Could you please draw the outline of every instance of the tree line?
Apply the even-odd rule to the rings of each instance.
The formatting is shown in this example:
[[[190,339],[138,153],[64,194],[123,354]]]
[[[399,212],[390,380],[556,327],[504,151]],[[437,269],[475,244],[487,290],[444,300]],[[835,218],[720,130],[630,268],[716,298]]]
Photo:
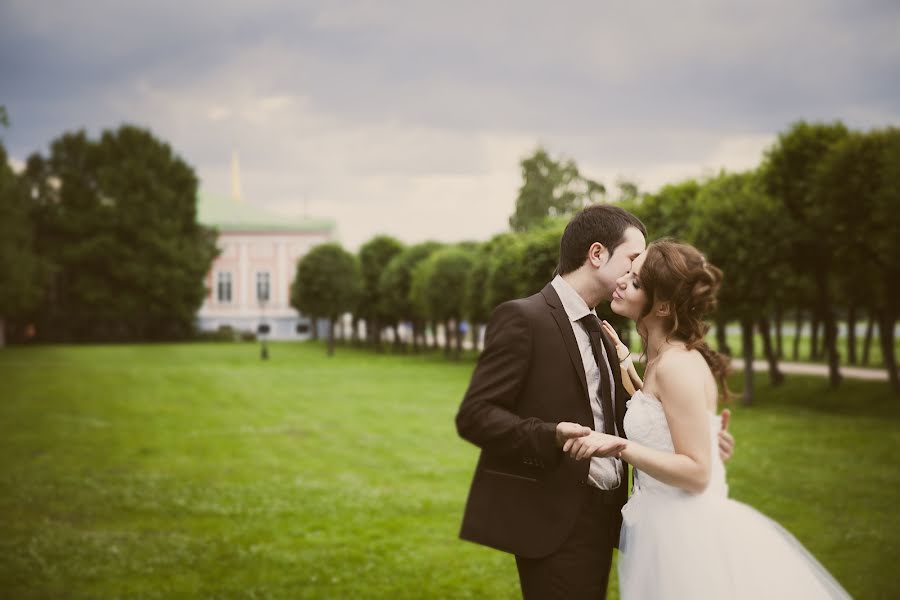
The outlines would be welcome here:
[[[647,226],[651,238],[674,237],[697,245],[725,274],[718,310],[713,319],[715,344],[720,351],[745,358],[744,401],[752,402],[754,341],[760,338],[773,385],[783,382],[780,361],[827,358],[830,385],[836,387],[841,382],[838,323],[846,322],[845,353],[849,364],[868,364],[872,342],[876,336],[892,390],[900,393],[894,348],[900,278],[900,130],[893,128],[854,132],[842,124],[797,122],[781,133],[755,169],[672,183],[653,193],[641,193],[633,182],[618,181],[620,205],[637,215]],[[581,175],[573,161],[554,160],[541,148],[521,162],[523,180],[508,231],[483,242],[403,244],[390,236],[375,236],[354,255],[335,242],[316,247],[299,262],[291,302],[300,312],[329,320],[331,327],[346,313],[366,324],[367,340],[356,339],[357,326],[351,327],[349,341],[384,349],[383,337],[389,331],[397,349],[416,352],[426,347],[425,329],[446,331],[445,355],[459,357],[465,324],[475,346],[479,327],[487,322],[492,308],[506,300],[536,293],[552,278],[557,264],[559,238],[570,215],[593,202],[611,201],[604,186]],[[740,325],[740,348],[730,348],[725,331],[729,322]],[[799,356],[800,332],[809,326],[810,356]],[[604,305],[597,309],[626,335],[625,324]],[[783,328],[792,319],[795,331],[792,349],[785,348]],[[862,355],[857,354],[857,324],[866,323]],[[399,336],[400,323],[407,324],[412,335]],[[335,335],[330,335],[329,351],[333,351]]]
[[[290,299],[299,312],[334,323],[344,314],[353,315],[348,340],[383,350],[388,331],[397,349],[415,352],[434,342],[430,331],[446,330],[445,354],[459,357],[465,332],[477,347],[477,333],[498,303],[537,292],[551,279],[557,264],[559,238],[570,215],[595,202],[618,202],[643,220],[653,239],[669,235],[695,244],[726,273],[713,329],[719,350],[753,361],[755,337],[760,337],[773,384],[783,380],[779,361],[800,359],[797,334],[792,349],[784,347],[784,322],[810,331],[811,359],[827,358],[831,386],[841,383],[838,322],[847,323],[846,354],[848,364],[868,364],[870,348],[876,340],[893,389],[900,393],[894,347],[900,273],[900,130],[892,127],[863,131],[849,130],[844,124],[800,122],[781,132],[755,169],[672,183],[653,193],[641,192],[633,182],[619,181],[615,201],[602,183],[584,177],[573,160],[556,160],[540,148],[520,162],[522,179],[508,231],[485,241],[450,244],[427,242],[408,246],[389,236],[376,236],[353,255],[334,242],[313,249],[298,264]],[[30,155],[21,174],[13,172],[0,139],[0,337],[46,341],[111,341],[185,339],[194,335],[195,315],[207,292],[203,281],[217,252],[215,229],[199,225],[196,216],[197,178],[192,168],[165,143],[143,128],[125,125],[92,138],[83,131],[65,133],[51,142],[48,152]],[[740,348],[729,348],[725,325],[737,322],[741,331]],[[861,356],[857,354],[856,324],[865,325]],[[627,334],[625,324],[603,307],[604,316]],[[745,397],[752,398],[752,379],[748,366]],[[6,111],[0,106],[0,130],[9,123]],[[355,338],[365,322],[366,341]]]

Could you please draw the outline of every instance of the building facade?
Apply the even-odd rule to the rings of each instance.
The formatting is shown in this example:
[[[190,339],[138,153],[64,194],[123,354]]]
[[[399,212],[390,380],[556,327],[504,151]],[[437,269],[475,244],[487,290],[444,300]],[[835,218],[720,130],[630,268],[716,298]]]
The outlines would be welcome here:
[[[271,215],[237,200],[200,197],[198,220],[219,230],[218,245],[220,252],[206,278],[207,296],[197,315],[198,328],[204,331],[215,331],[223,327],[258,333],[267,331],[268,339],[301,340],[311,337],[313,322],[290,306],[290,292],[298,261],[314,246],[333,240],[334,222],[321,219],[293,218]]]

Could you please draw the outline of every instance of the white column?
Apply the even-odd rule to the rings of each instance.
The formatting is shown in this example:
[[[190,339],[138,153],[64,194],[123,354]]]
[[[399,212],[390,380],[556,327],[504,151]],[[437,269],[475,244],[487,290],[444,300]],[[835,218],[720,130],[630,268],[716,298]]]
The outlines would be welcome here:
[[[276,269],[274,287],[273,291],[274,295],[273,299],[274,303],[277,308],[285,308],[289,305],[288,288],[290,278],[287,272],[286,263],[286,239],[280,238],[276,243]]]
[[[239,269],[240,273],[239,286],[236,296],[239,298],[238,305],[238,311],[242,312],[249,308],[250,302],[250,291],[254,282],[250,282],[249,261],[248,257],[249,249],[249,240],[245,237],[238,239],[239,249]]]

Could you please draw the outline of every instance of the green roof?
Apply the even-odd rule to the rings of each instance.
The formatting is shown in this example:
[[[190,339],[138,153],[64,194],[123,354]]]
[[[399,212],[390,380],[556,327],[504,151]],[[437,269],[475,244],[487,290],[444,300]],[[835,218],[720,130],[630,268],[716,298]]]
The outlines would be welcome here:
[[[263,231],[288,232],[333,231],[336,223],[330,219],[316,219],[276,214],[249,203],[245,200],[238,200],[199,193],[197,198],[198,220],[202,224],[216,227],[221,231]]]

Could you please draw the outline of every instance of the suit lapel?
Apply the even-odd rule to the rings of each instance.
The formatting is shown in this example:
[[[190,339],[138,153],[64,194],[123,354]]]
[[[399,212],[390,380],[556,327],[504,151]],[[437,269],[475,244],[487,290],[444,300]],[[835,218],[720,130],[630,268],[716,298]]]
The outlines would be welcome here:
[[[548,304],[551,308],[551,312],[558,326],[572,364],[576,371],[586,399],[589,399],[586,377],[581,355],[574,334],[571,323],[554,288],[548,283],[541,292]]]

